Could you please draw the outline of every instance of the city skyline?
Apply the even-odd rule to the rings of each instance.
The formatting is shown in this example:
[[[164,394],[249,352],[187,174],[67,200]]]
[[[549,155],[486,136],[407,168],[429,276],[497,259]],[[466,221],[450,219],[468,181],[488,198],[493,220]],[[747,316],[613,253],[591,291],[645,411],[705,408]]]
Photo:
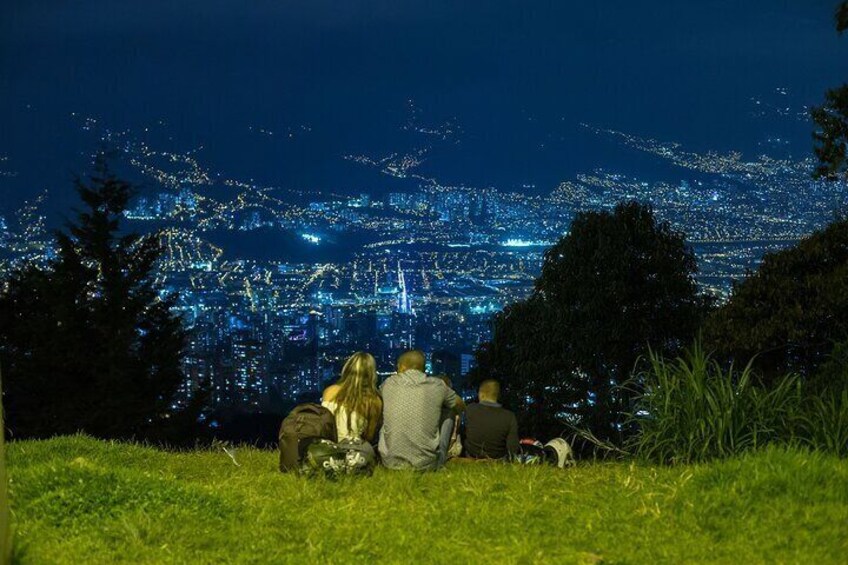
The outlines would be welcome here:
[[[652,205],[659,219],[684,232],[699,259],[701,289],[720,298],[768,252],[784,248],[829,222],[846,204],[846,183],[815,181],[809,109],[848,69],[845,47],[832,36],[831,2],[785,3],[713,1],[696,7],[660,2],[591,6],[488,4],[484,7],[401,3],[338,7],[328,4],[263,3],[235,12],[231,3],[154,3],[138,13],[123,2],[89,2],[74,11],[57,4],[10,7],[1,35],[3,68],[0,146],[0,272],[51,257],[51,231],[74,214],[73,174],[88,174],[94,153],[107,149],[116,172],[140,187],[124,218],[129,229],[160,233],[164,251],[157,278],[165,291],[179,294],[178,309],[191,330],[182,403],[204,382],[213,383],[213,403],[265,410],[320,389],[352,350],[369,349],[383,368],[404,348],[424,348],[431,369],[462,380],[472,367],[475,349],[488,338],[490,316],[531,293],[546,248],[567,233],[574,215],[634,200]]]

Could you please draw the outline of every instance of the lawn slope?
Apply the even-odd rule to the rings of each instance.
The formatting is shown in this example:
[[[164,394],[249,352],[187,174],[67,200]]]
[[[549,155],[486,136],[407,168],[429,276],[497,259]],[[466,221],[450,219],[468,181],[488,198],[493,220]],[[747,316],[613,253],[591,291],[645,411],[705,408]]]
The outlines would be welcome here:
[[[279,474],[274,452],[243,448],[235,451],[235,462],[222,450],[169,453],[145,447],[75,436],[43,441],[15,442],[7,446],[15,537],[15,560],[21,563],[259,563],[297,561],[324,562],[582,562],[589,563],[690,562],[789,562],[844,563],[848,552],[848,461],[802,452],[771,450],[726,462],[684,467],[655,467],[624,463],[593,463],[566,470],[487,464],[453,464],[439,473],[390,472],[379,468],[373,477],[330,481]]]

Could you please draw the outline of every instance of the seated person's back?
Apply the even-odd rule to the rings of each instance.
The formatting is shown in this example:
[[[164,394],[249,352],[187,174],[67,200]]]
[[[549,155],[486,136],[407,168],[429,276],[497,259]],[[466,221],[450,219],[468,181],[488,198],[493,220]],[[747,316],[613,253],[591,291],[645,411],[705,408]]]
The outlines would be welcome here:
[[[442,408],[459,411],[464,407],[464,403],[441,379],[428,377],[424,372],[424,357],[420,352],[414,351],[402,355],[398,363],[398,372],[387,379],[380,388],[383,401],[383,424],[380,435],[379,450],[383,464],[390,468],[411,468],[419,470],[435,470],[445,462],[447,445],[443,439],[445,416]],[[450,423],[454,416],[450,413]]]
[[[339,441],[347,439],[351,440],[360,439],[370,442],[374,439],[381,418],[382,403],[376,388],[376,365],[374,359],[370,354],[359,352],[349,357],[343,368],[339,382],[327,388],[322,397],[322,405],[335,414],[337,431]]]
[[[516,419],[514,414],[499,404],[500,387],[497,381],[488,380],[481,383],[478,394],[479,403],[473,403],[468,406],[466,412],[464,447],[467,456],[474,458],[502,459],[518,453],[519,447],[519,439]]]

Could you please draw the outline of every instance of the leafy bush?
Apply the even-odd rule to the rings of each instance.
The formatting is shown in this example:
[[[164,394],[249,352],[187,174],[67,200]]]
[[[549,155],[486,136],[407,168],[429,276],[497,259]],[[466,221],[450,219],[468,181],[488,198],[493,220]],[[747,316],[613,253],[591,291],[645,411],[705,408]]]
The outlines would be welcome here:
[[[670,362],[652,351],[648,355],[649,367],[636,376],[642,388],[631,417],[639,428],[630,445],[636,454],[647,459],[669,463],[702,461],[730,456],[761,447],[771,442],[798,443],[795,434],[801,420],[802,395],[801,382],[795,375],[788,375],[768,389],[760,385],[749,364],[740,371],[732,367],[725,369],[697,344],[684,356]]]
[[[811,390],[803,423],[805,439],[812,448],[831,452],[843,457],[848,455],[848,340],[835,344],[832,352],[811,384]]]
[[[832,453],[841,457],[848,456],[848,388],[844,388],[841,392],[831,391],[825,392],[823,396],[811,395],[806,399],[806,409],[802,421],[803,438],[811,448]]]
[[[631,451],[642,458],[666,463],[697,462],[732,456],[772,444],[803,446],[843,456],[848,455],[848,388],[815,391],[795,374],[785,375],[765,386],[754,372],[750,363],[740,371],[732,366],[726,368],[707,354],[698,342],[685,355],[670,362],[654,352],[649,352],[647,369],[638,373],[632,384],[638,383],[641,389],[630,421],[638,428],[629,445]]]

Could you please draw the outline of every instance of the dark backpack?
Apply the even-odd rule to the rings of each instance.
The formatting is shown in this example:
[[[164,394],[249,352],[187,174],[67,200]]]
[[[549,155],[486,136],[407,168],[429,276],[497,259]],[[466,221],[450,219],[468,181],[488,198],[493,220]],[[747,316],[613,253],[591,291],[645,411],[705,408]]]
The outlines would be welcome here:
[[[334,479],[344,475],[361,475],[370,476],[376,464],[376,457],[374,449],[368,442],[360,439],[345,439],[338,443],[322,439],[310,441],[301,465],[301,472],[309,476],[321,474],[329,478]]]
[[[283,421],[278,435],[280,455],[280,471],[285,472],[298,470],[310,442],[316,439],[325,439],[335,442],[337,438],[337,433],[335,417],[331,411],[321,405],[313,403],[307,403],[295,407],[292,411]]]

